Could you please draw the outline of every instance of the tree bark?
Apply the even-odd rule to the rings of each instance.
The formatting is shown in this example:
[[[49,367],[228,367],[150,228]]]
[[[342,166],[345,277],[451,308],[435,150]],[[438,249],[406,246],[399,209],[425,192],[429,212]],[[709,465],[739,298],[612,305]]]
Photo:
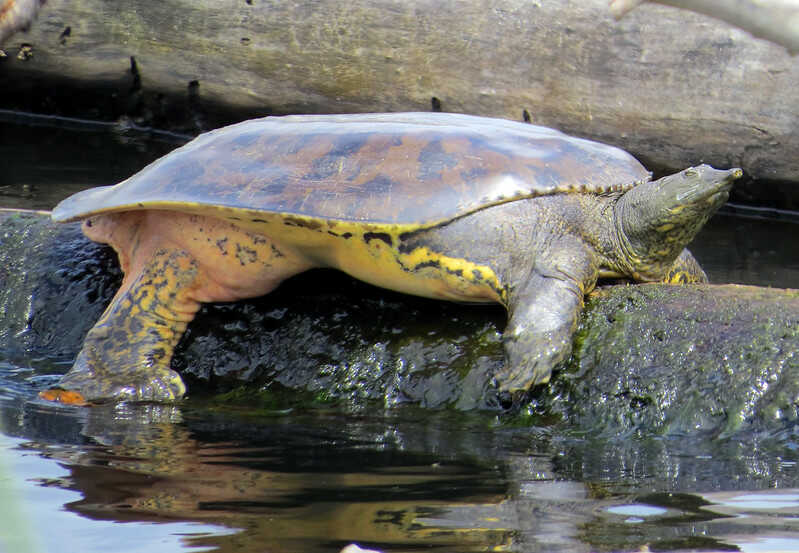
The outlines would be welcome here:
[[[725,21],[747,31],[756,37],[766,39],[783,46],[794,56],[799,50],[799,5],[793,0],[612,0],[610,4],[612,14],[618,19],[639,5],[649,2],[661,4],[698,12]]]
[[[429,110],[434,103],[445,110],[521,120],[525,111],[533,122],[622,146],[656,169],[680,169],[703,161],[718,167],[740,166],[753,178],[799,182],[799,166],[793,162],[799,147],[799,67],[784,49],[702,15],[655,5],[637,9],[617,23],[610,14],[606,0],[496,1],[413,0],[293,1],[276,2],[137,0],[121,4],[92,0],[49,0],[29,32],[17,34],[5,44],[9,56],[0,62],[0,107],[68,115],[112,118],[124,117],[159,126],[174,123],[196,130],[260,114]]]

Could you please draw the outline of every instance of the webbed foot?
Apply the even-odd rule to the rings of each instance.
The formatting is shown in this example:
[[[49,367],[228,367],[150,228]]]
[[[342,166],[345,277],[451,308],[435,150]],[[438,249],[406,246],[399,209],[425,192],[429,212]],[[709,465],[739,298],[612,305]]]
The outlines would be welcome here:
[[[89,361],[85,348],[78,356],[71,370],[61,378],[56,387],[43,391],[38,396],[43,399],[74,405],[81,405],[105,401],[167,401],[179,399],[185,394],[186,388],[179,374],[169,368],[146,366],[117,367],[113,373],[102,369],[102,365],[93,364]]]
[[[510,300],[510,320],[503,337],[506,360],[505,366],[496,376],[501,392],[528,391],[534,385],[547,383],[550,379],[553,369],[570,356],[572,349],[572,342],[579,315],[582,309],[585,290],[592,288],[596,280],[597,270],[593,256],[579,243],[562,243],[561,248],[537,259],[537,265],[527,281],[516,288]]]
[[[535,385],[549,383],[553,369],[567,358],[571,351],[572,343],[572,326],[568,323],[567,328],[556,331],[538,333],[530,331],[519,331],[507,333],[504,338],[507,361],[503,370],[495,375],[500,391],[509,392],[525,392]]]
[[[181,300],[181,294],[193,284],[197,274],[197,263],[185,252],[177,250],[157,250],[149,262],[138,274],[126,275],[126,279],[101,318],[89,332],[72,368],[61,379],[55,388],[39,394],[41,398],[70,403],[105,401],[168,401],[178,399],[185,393],[186,388],[180,376],[170,368],[170,361],[175,347],[199,304],[183,299],[180,312],[173,307]]]

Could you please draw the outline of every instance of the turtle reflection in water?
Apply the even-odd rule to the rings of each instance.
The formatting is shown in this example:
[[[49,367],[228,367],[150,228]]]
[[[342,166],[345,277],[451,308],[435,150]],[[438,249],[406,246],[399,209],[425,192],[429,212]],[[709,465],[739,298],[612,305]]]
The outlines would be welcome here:
[[[641,164],[622,150],[525,123],[445,113],[271,117],[244,122],[204,134],[119,184],[80,192],[57,205],[52,216],[57,221],[83,220],[83,232],[91,239],[114,247],[125,275],[122,286],[96,325],[90,330],[71,370],[42,397],[58,400],[171,400],[186,393],[181,377],[169,367],[175,346],[203,302],[231,301],[265,295],[290,276],[317,267],[334,267],[369,283],[410,294],[455,301],[502,303],[510,315],[503,339],[508,361],[496,378],[500,391],[516,392],[549,380],[553,368],[568,356],[584,296],[602,276],[648,281],[695,282],[707,279],[685,246],[725,199],[740,170],[716,170],[704,164],[655,181]]]

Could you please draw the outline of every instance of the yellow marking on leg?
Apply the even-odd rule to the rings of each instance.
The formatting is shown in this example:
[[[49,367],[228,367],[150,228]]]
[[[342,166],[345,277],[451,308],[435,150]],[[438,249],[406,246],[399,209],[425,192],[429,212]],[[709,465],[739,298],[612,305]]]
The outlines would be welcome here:
[[[492,268],[463,259],[446,256],[425,248],[417,248],[407,254],[399,251],[403,235],[437,225],[376,224],[342,220],[322,220],[312,217],[201,205],[195,208],[190,205],[184,206],[187,211],[230,221],[241,233],[260,238],[264,242],[255,245],[256,239],[249,242],[263,264],[275,264],[275,270],[281,270],[282,252],[287,253],[294,264],[301,260],[305,265],[301,270],[313,267],[326,267],[339,269],[358,279],[382,287],[419,296],[460,301],[507,303],[507,292]],[[240,243],[240,238],[232,238],[222,246],[215,240],[208,246],[223,250],[236,257],[235,244]],[[204,257],[195,252],[195,257],[203,261]],[[239,260],[250,261],[246,256]]]

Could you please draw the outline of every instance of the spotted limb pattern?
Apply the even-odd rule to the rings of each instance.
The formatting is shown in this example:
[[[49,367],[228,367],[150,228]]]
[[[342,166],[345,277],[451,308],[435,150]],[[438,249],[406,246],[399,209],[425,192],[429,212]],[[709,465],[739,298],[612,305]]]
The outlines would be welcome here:
[[[176,399],[182,397],[186,390],[181,378],[169,365],[174,348],[185,330],[187,323],[178,319],[169,307],[176,295],[193,283],[197,276],[197,263],[185,253],[159,249],[125,294],[118,294],[89,333],[71,371],[60,382],[61,387],[68,390],[78,390],[86,398],[114,397],[118,399],[151,400]],[[108,389],[107,383],[112,380],[120,382],[114,389]]]

